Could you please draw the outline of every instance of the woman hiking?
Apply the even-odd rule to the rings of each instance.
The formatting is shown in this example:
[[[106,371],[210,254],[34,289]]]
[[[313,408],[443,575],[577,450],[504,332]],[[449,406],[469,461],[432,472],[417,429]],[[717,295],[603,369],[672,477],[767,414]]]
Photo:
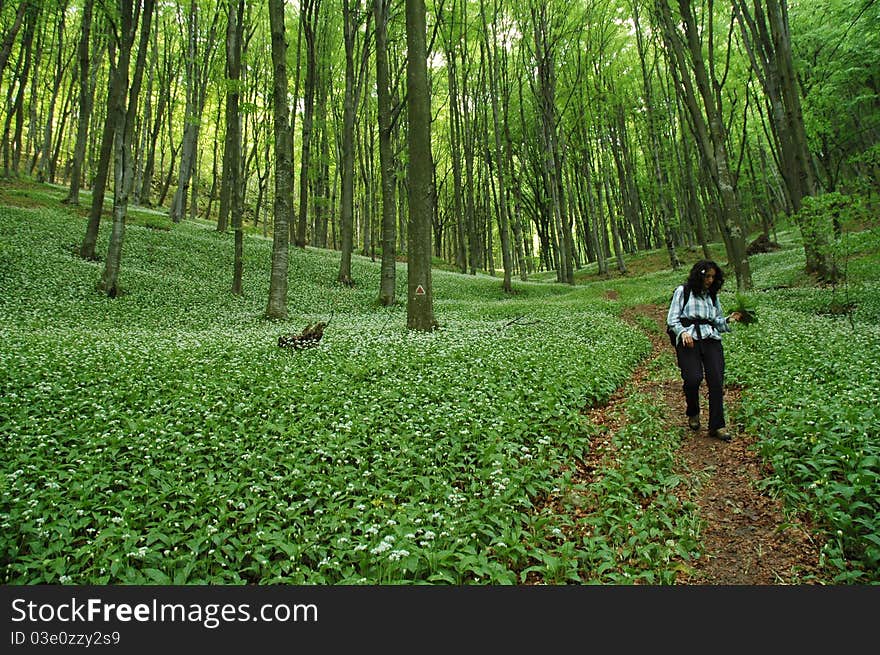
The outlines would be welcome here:
[[[721,335],[731,330],[730,323],[740,320],[741,314],[735,311],[728,317],[724,316],[717,294],[724,282],[724,276],[720,267],[712,260],[702,260],[693,265],[686,282],[676,288],[668,310],[667,323],[675,335],[675,344],[678,366],[681,373],[688,425],[694,431],[701,429],[699,392],[701,383],[704,377],[708,386],[709,403],[708,436],[724,441],[730,441],[731,437],[726,427],[723,404],[724,356]]]

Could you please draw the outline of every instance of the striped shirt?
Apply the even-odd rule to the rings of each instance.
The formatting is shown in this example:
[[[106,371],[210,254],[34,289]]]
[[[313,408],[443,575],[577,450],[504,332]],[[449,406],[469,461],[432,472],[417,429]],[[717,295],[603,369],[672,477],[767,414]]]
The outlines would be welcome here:
[[[702,338],[721,339],[721,333],[732,331],[723,313],[719,300],[712,301],[711,295],[707,293],[703,295],[691,292],[687,302],[682,309],[682,304],[684,289],[684,285],[679,285],[675,291],[667,314],[667,323],[673,330],[676,336],[676,340],[680,342],[681,334],[687,332],[695,339]],[[708,319],[709,324],[694,324],[688,327],[684,327],[681,322],[682,317],[693,320]]]

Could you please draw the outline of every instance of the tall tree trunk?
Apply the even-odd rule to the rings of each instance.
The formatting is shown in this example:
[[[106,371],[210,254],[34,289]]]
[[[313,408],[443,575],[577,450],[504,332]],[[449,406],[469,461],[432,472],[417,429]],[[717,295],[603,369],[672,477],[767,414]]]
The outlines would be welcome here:
[[[351,261],[354,238],[354,159],[355,103],[354,97],[355,75],[354,59],[355,37],[355,19],[351,5],[351,0],[343,0],[343,24],[345,55],[345,72],[343,106],[341,157],[341,196],[340,219],[341,252],[340,265],[337,281],[346,286],[353,286],[354,282],[351,275]]]
[[[624,259],[622,241],[620,231],[619,219],[614,210],[614,201],[612,197],[609,180],[609,175],[604,175],[603,180],[605,191],[606,203],[612,238],[612,243],[618,272],[625,275],[627,272],[627,267]]]
[[[121,267],[121,259],[129,197],[132,189],[135,169],[132,153],[132,145],[138,112],[138,103],[149,41],[154,0],[144,0],[140,13],[140,38],[134,70],[134,77],[129,88],[128,70],[131,57],[131,50],[138,27],[138,13],[132,0],[120,0],[120,36],[118,69],[120,86],[123,90],[117,105],[107,110],[115,117],[114,142],[114,161],[115,183],[113,210],[113,220],[105,265],[99,287],[109,297],[117,297],[120,292],[119,278]],[[128,97],[126,106],[126,89]]]
[[[817,195],[817,183],[808,147],[801,105],[799,85],[793,66],[787,5],[786,0],[754,0],[752,13],[744,0],[737,0],[735,3],[750,61],[762,85],[770,106],[771,123],[775,137],[782,176],[791,208],[802,234],[807,273],[828,281],[834,281],[840,275],[827,253],[829,230],[815,224],[815,219],[805,220],[798,213],[805,197]]]
[[[412,330],[431,331],[437,327],[433,311],[431,228],[434,198],[432,185],[433,171],[430,132],[431,117],[427,62],[426,31],[426,13],[424,0],[405,0],[407,57],[408,121],[408,193],[409,209],[408,232],[408,274],[407,327]]]
[[[24,29],[22,33],[22,51],[17,69],[18,82],[14,100],[7,102],[8,112],[3,131],[4,173],[6,177],[19,174],[19,164],[22,152],[22,138],[24,101],[26,94],[35,95],[27,89],[29,83],[34,53],[33,40],[39,20],[42,4],[34,2],[22,2],[22,6],[26,9],[24,16]],[[13,82],[9,87],[10,99],[16,86]],[[14,120],[14,126],[13,135],[9,135]]]
[[[303,103],[303,115],[300,174],[299,212],[293,242],[297,247],[304,248],[307,242],[306,233],[309,198],[309,187],[310,179],[309,172],[316,84],[317,84],[317,40],[318,18],[320,14],[321,0],[304,0],[300,6],[300,19],[306,46],[306,62],[305,95]]]
[[[459,103],[459,96],[456,72],[456,55],[452,43],[446,43],[445,48],[449,101],[449,142],[453,181],[453,200],[456,225],[456,267],[463,273],[467,273],[469,260],[468,253],[469,231],[464,209],[461,162],[461,113]],[[454,16],[456,9],[455,0],[450,13]]]
[[[241,119],[239,107],[241,83],[241,67],[242,45],[244,30],[244,0],[239,0],[235,3],[230,2],[228,6],[228,17],[226,37],[226,73],[227,77],[226,112],[226,130],[223,180],[230,185],[229,191],[234,237],[234,257],[232,291],[233,295],[242,295],[243,255],[243,202],[243,182],[241,172]],[[226,175],[226,166],[230,167]]]
[[[351,259],[354,246],[354,161],[356,106],[359,87],[355,69],[355,54],[359,17],[361,11],[360,0],[355,0],[355,7],[351,6],[351,0],[343,0],[343,24],[345,52],[345,85],[343,107],[341,178],[341,252],[340,267],[337,281],[346,286],[354,286],[351,271]]]
[[[584,140],[585,155],[584,162],[584,179],[585,191],[591,211],[590,232],[596,256],[598,274],[603,276],[608,274],[608,265],[607,261],[608,253],[604,240],[600,234],[600,227],[603,234],[607,233],[603,212],[602,194],[598,182],[594,180],[594,172],[600,170],[594,156],[594,150],[590,145],[589,135],[586,134]]]
[[[268,303],[265,316],[270,319],[285,319],[287,315],[289,232],[288,226],[292,209],[292,178],[289,174],[292,169],[292,151],[287,99],[288,87],[286,34],[284,19],[284,0],[269,0],[269,11],[272,49],[275,158],[275,192],[273,230],[273,243]]]
[[[178,174],[177,188],[170,207],[170,218],[176,223],[182,221],[186,214],[191,182],[194,170],[200,118],[197,95],[198,83],[198,65],[199,9],[196,0],[190,0],[190,7],[186,19],[186,28],[187,42],[185,59],[186,81],[186,104],[184,116],[184,125],[180,163]]]
[[[56,43],[52,46],[55,51],[55,73],[51,88],[51,94],[43,126],[43,136],[37,170],[37,180],[41,182],[47,181],[54,182],[51,170],[52,166],[52,146],[53,128],[55,124],[55,110],[62,83],[64,79],[67,64],[64,60],[64,40],[66,21],[66,2],[60,2],[57,8],[59,13],[55,19],[57,34]],[[58,131],[58,141],[62,139],[62,130]]]
[[[152,206],[151,199],[157,146],[166,115],[167,108],[171,106],[176,93],[176,86],[173,81],[177,78],[177,74],[179,70],[179,62],[171,53],[168,32],[163,30],[164,46],[162,50],[162,62],[157,71],[159,88],[167,89],[167,92],[158,94],[152,126],[149,130],[149,140],[147,146],[146,159],[142,176],[142,184],[138,191],[140,204],[147,206]],[[153,48],[158,51],[158,39],[154,37]],[[159,205],[164,201],[164,192],[160,194]],[[173,169],[173,160],[170,168]]]
[[[158,56],[156,35],[158,30],[153,28],[151,36],[149,57],[146,74],[146,88],[144,89],[143,114],[139,119],[137,128],[138,144],[136,151],[135,168],[135,174],[132,191],[135,204],[138,200],[140,192],[144,185],[144,173],[150,145],[150,131],[152,123],[154,87],[156,80]]]
[[[375,196],[375,188],[373,164],[375,157],[375,131],[369,128],[362,131],[356,130],[361,136],[356,141],[362,145],[357,149],[359,168],[363,186],[362,202],[361,241],[361,254],[366,257],[374,256],[373,233],[374,224],[373,215],[373,200]],[[369,106],[364,102],[363,106],[365,114],[363,118],[369,125],[373,124]]]
[[[124,98],[127,82],[127,70],[123,81],[116,58],[116,38],[111,34],[108,49],[108,58],[110,69],[108,76],[107,110],[103,126],[99,157],[92,189],[92,199],[86,232],[79,253],[83,259],[96,260],[96,245],[103,208],[110,163],[113,152],[114,134],[116,123],[111,108],[124,104]]]
[[[16,9],[16,13],[11,25],[6,33],[6,37],[0,47],[0,82],[1,82],[18,33],[24,21],[25,15],[28,10],[39,5],[35,0],[22,0]]]
[[[467,240],[467,249],[470,274],[475,275],[484,265],[484,260],[481,234],[476,206],[477,204],[475,196],[477,185],[475,180],[474,143],[476,132],[470,114],[465,107],[471,102],[466,93],[463,94],[464,106],[461,111],[462,148],[464,157],[464,164],[465,182],[463,190],[465,203],[465,225]],[[464,89],[467,83],[462,82]]]
[[[719,225],[723,231],[729,262],[734,268],[738,290],[745,291],[752,288],[752,278],[746,248],[746,233],[730,168],[727,145],[727,133],[720,107],[721,86],[717,79],[711,79],[705,64],[703,45],[689,0],[677,0],[684,28],[684,44],[671,15],[668,0],[655,0],[664,40],[670,53],[671,70],[676,78],[676,86],[682,94],[701,153],[719,193],[721,213],[719,217]],[[706,44],[710,62],[714,52],[711,33]],[[706,10],[709,14],[708,25],[712,24],[713,3],[709,2]],[[697,92],[702,102],[698,103]]]
[[[522,203],[520,184],[517,178],[513,152],[513,143],[510,128],[509,115],[510,93],[505,92],[503,96],[503,107],[502,111],[505,145],[505,165],[509,173],[510,188],[514,197],[512,223],[515,253],[517,258],[521,281],[528,281],[529,267],[526,255],[522,223]],[[506,70],[502,66],[502,74]]]
[[[396,229],[394,164],[392,148],[392,110],[389,86],[387,34],[387,25],[391,0],[374,0],[373,8],[376,27],[376,80],[381,192],[381,239],[382,247],[379,301],[383,306],[391,306],[395,303],[396,283]]]
[[[658,207],[662,235],[672,270],[677,270],[681,265],[676,252],[671,226],[671,219],[673,211],[672,194],[663,160],[664,142],[660,134],[661,130],[657,107],[655,105],[651,78],[648,70],[646,48],[639,18],[639,2],[634,0],[631,4],[633,15],[636,40],[642,76],[650,155],[657,191]]]
[[[195,195],[198,185],[198,144],[201,121],[201,114],[204,107],[209,71],[216,48],[215,34],[220,10],[219,4],[215,7],[211,27],[205,36],[200,33],[199,9],[197,0],[191,0],[187,20],[186,86],[187,96],[177,189],[171,204],[169,215],[174,222],[181,222],[187,214],[188,197],[192,192],[191,209],[193,216],[197,210]],[[204,43],[204,49],[199,48],[200,42]]]
[[[326,108],[331,84],[318,84],[316,103],[316,117],[312,140],[316,147],[318,156],[317,163],[312,165],[311,177],[313,214],[313,225],[311,241],[315,247],[328,248],[328,230],[330,226],[331,206],[331,197],[330,146],[331,132],[326,114]],[[321,79],[329,80],[329,65],[326,74]]]
[[[90,82],[90,42],[93,6],[93,0],[85,0],[81,22],[81,33],[78,48],[79,104],[78,110],[77,131],[71,173],[69,190],[64,202],[75,206],[79,206],[79,194],[82,183],[83,171],[89,124],[92,110],[93,98],[93,88]]]
[[[486,19],[485,10],[485,0],[481,0],[480,6],[489,72],[489,91],[491,102],[494,140],[495,170],[497,178],[498,213],[498,224],[502,255],[503,275],[502,289],[507,293],[512,292],[512,262],[509,232],[509,222],[505,173],[505,157],[502,148],[502,134],[498,103],[500,70],[498,53],[494,50],[498,39],[495,29],[500,8],[496,2],[493,9],[491,42],[489,31],[489,24]]]
[[[641,206],[633,165],[626,120],[622,104],[618,103],[614,111],[614,123],[609,121],[609,125],[618,145],[612,149],[619,174],[620,182],[620,190],[624,215],[635,237],[636,249],[647,250],[649,246],[642,215]]]
[[[544,170],[558,242],[558,252],[557,281],[574,284],[572,263],[573,257],[573,243],[570,224],[567,212],[562,181],[562,169],[561,152],[557,133],[555,67],[555,56],[553,48],[553,38],[546,5],[531,6],[531,18],[534,31],[534,40],[538,87],[536,93],[540,108],[540,115],[544,153],[543,160]]]
[[[50,156],[50,161],[48,169],[48,175],[51,183],[55,183],[58,172],[58,164],[61,154],[62,146],[69,148],[69,138],[66,131],[67,121],[71,118],[73,111],[72,107],[76,93],[77,82],[72,75],[68,81],[68,87],[67,91],[64,95],[64,103],[61,110],[60,117],[57,130],[58,138],[55,139],[53,149]],[[63,177],[65,181],[68,179],[67,174],[71,163],[68,158],[65,162]]]

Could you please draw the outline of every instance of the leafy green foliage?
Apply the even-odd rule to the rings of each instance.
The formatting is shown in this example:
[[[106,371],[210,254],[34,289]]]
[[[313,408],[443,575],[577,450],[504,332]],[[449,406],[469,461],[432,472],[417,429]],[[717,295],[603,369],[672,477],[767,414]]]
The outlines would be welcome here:
[[[741,313],[740,323],[744,325],[750,325],[758,320],[757,316],[756,305],[754,299],[742,293],[735,293],[735,305],[732,311]]]
[[[6,582],[175,583],[287,583],[512,582],[538,550],[568,561],[529,521],[533,501],[559,486],[564,467],[585,448],[584,403],[602,403],[627,377],[649,346],[646,338],[596,306],[555,303],[560,291],[550,285],[525,285],[513,299],[503,298],[497,279],[437,274],[434,282],[443,328],[429,335],[407,332],[402,308],[377,309],[378,265],[356,257],[354,290],[336,284],[337,255],[315,250],[291,256],[290,320],[284,324],[263,321],[270,241],[248,238],[244,298],[234,298],[227,291],[232,238],[187,221],[166,233],[131,225],[127,235],[122,297],[110,302],[94,291],[101,264],[79,260],[69,252],[85,225],[64,213],[0,209],[2,256],[0,412],[4,434],[0,545]],[[294,354],[275,347],[277,333],[335,314],[319,348]],[[524,312],[527,321],[510,322]]]
[[[614,462],[588,486],[576,486],[569,467],[605,436],[579,409],[604,403],[649,351],[648,339],[616,317],[626,305],[668,301],[668,291],[682,275],[668,271],[577,286],[516,282],[513,296],[503,295],[498,278],[434,273],[435,309],[442,329],[426,335],[408,332],[402,306],[377,307],[378,264],[354,257],[354,289],[335,283],[339,254],[315,249],[291,254],[289,321],[263,321],[270,242],[254,235],[246,239],[244,295],[231,296],[232,236],[188,220],[164,232],[132,224],[127,233],[121,281],[127,293],[112,301],[94,291],[102,266],[71,255],[84,231],[84,220],[63,211],[0,208],[0,462],[0,559],[5,583],[74,583],[517,584],[535,577],[548,583],[671,583],[677,570],[699,554],[700,521],[673,468],[677,434],[664,430],[651,398],[631,398],[625,407],[629,425],[613,437]],[[781,251],[752,257],[757,290],[746,298],[762,321],[726,336],[729,380],[745,387],[739,420],[760,437],[759,450],[773,472],[766,485],[795,511],[808,511],[825,539],[823,561],[842,583],[878,581],[880,401],[880,270],[877,230],[848,234],[854,325],[828,312],[834,289],[798,286],[801,251],[792,235]],[[277,335],[335,316],[319,347],[294,354],[275,347]],[[406,294],[404,263],[398,268],[398,298]],[[722,304],[734,307],[736,294],[722,290]],[[97,250],[106,249],[108,226],[103,226]]]
[[[836,572],[836,582],[876,582],[880,577],[880,527],[876,518],[880,515],[880,446],[875,436],[880,432],[880,332],[877,328],[880,303],[880,266],[875,231],[851,234],[852,255],[862,262],[857,275],[849,275],[857,305],[854,325],[828,310],[836,291],[828,288],[782,288],[761,294],[763,320],[751,330],[734,331],[727,355],[729,378],[745,386],[742,418],[747,428],[761,436],[759,450],[774,472],[766,483],[773,492],[783,497],[789,506],[809,513],[826,536],[822,561]],[[754,257],[763,278],[785,280],[789,257],[782,252]]]
[[[620,466],[608,468],[592,487],[594,511],[585,519],[586,530],[583,557],[586,570],[593,572],[590,581],[604,583],[674,584],[681,562],[686,562],[699,555],[699,520],[694,517],[693,504],[677,495],[680,479],[675,470],[675,451],[680,435],[663,427],[661,410],[662,404],[649,397],[631,397],[625,408],[628,419],[626,426],[616,434],[614,446],[620,456]]]

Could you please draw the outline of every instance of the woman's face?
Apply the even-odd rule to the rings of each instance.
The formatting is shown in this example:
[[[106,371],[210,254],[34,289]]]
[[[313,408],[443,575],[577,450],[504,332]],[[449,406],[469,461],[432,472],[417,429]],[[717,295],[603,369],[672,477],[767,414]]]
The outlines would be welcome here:
[[[714,282],[715,277],[716,273],[715,269],[709,268],[706,272],[703,279],[704,281],[704,289],[708,291]]]

